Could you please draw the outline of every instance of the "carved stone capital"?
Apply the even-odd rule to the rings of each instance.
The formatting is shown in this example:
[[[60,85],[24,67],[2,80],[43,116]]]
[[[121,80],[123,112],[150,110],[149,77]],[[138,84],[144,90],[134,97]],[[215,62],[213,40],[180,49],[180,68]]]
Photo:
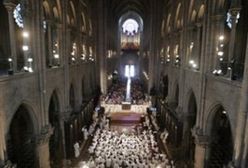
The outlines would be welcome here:
[[[195,138],[195,144],[201,146],[205,148],[208,146],[209,146],[210,142],[210,140],[209,136],[203,134],[203,130],[202,129],[198,127],[194,127],[191,131],[192,131],[192,134]]]
[[[72,111],[71,107],[70,109],[69,107],[65,112],[61,113],[60,118],[62,121],[68,121],[69,120],[71,115],[70,115]]]
[[[53,133],[54,129],[49,125],[44,126],[41,130],[40,133],[40,134],[37,135],[37,144],[39,145],[44,144],[49,142],[50,137]]]
[[[16,4],[14,2],[8,1],[4,1],[4,5],[8,12],[13,12],[14,8],[15,10]]]

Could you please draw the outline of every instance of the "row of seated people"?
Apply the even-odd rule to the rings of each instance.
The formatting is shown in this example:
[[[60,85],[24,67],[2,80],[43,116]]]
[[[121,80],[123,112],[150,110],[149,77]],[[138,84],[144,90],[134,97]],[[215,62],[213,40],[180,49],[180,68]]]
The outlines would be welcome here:
[[[153,168],[157,167],[162,168],[175,168],[174,162],[164,153],[160,150],[158,144],[156,140],[156,131],[153,131],[151,122],[146,115],[145,120],[137,130],[133,129],[129,130],[117,131],[109,127],[109,123],[105,116],[101,117],[102,126],[98,127],[95,133],[91,144],[88,149],[90,156],[89,160],[82,163],[82,167],[93,168]]]
[[[126,81],[118,81],[117,83],[112,86],[109,90],[107,95],[103,96],[102,96],[101,100],[105,102],[107,104],[121,104],[124,100],[125,102],[126,88]],[[141,83],[138,79],[134,79],[131,83],[131,98],[132,104],[144,104],[147,98],[146,97]]]

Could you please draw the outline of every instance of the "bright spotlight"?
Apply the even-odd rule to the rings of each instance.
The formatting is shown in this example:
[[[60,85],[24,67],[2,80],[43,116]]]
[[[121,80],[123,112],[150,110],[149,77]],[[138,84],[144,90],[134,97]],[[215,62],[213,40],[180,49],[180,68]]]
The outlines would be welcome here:
[[[24,38],[28,38],[29,37],[29,33],[25,31],[24,31],[22,35],[23,35]]]
[[[29,46],[25,45],[22,47],[23,51],[28,51],[29,50]]]

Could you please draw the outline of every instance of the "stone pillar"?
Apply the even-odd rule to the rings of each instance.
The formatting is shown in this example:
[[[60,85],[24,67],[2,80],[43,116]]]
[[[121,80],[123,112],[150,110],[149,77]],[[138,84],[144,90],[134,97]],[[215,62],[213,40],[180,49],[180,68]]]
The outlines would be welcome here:
[[[178,58],[180,59],[179,66],[180,66],[179,73],[180,71],[179,81],[178,86],[179,84],[179,94],[184,93],[185,87],[184,88],[185,78],[185,69],[187,65],[186,51],[185,49],[187,48],[187,39],[185,30],[181,29],[183,30],[180,30],[178,35],[179,41],[179,49],[178,53],[180,57]],[[183,98],[180,98],[181,95],[179,95],[178,106],[176,110],[177,111],[179,115],[182,111],[183,113],[183,107],[184,101],[183,103]],[[172,98],[175,103],[175,98],[174,100],[175,95],[173,95]],[[174,89],[174,93],[176,92]],[[174,62],[173,63],[174,65]]]
[[[151,33],[150,46],[149,67],[149,82],[148,86],[150,92],[150,88],[155,87],[157,90],[159,86],[159,78],[160,74],[158,71],[159,68],[157,68],[158,64],[160,64],[159,57],[160,49],[159,45],[160,39],[160,27],[161,29],[159,22],[160,24],[161,15],[157,14],[161,11],[161,6],[159,2],[158,1],[154,1],[151,6],[151,14],[150,29]]]
[[[246,135],[245,134],[245,127],[246,122],[248,123],[247,119],[248,107],[248,43],[246,47],[247,51],[246,49],[245,67],[244,74],[241,91],[240,94],[241,94],[240,99],[240,103],[237,120],[236,123],[237,123],[236,128],[236,133],[234,143],[234,158],[235,166],[239,167],[240,165],[242,152],[244,145],[244,139]]]
[[[200,69],[201,63],[200,65],[201,61],[201,48],[202,36],[201,31],[202,33],[202,24],[200,23],[198,23],[196,24],[197,32],[196,42],[194,43],[196,50],[195,55],[196,53],[195,58],[195,62],[197,65],[198,66],[197,69]]]
[[[65,127],[65,122],[69,121],[70,117],[71,110],[63,112],[61,112],[60,119],[60,125],[62,132],[62,136],[63,150],[64,156],[63,163],[63,167],[69,167],[69,162],[70,164],[69,160],[67,160],[66,146],[66,142]]]
[[[106,53],[107,35],[107,24],[106,20],[107,14],[106,8],[107,2],[106,0],[101,0],[103,1],[99,1],[97,5],[99,8],[97,9],[101,9],[97,12],[99,12],[98,17],[98,56],[99,60],[100,80],[101,90],[103,94],[106,94],[107,92],[107,68]]]
[[[10,41],[11,49],[11,56],[13,63],[13,71],[16,72],[17,70],[17,58],[16,43],[16,39],[15,34],[16,36],[15,29],[15,25],[14,21],[15,23],[13,16],[13,10],[14,10],[16,5],[13,3],[9,2],[5,2],[4,4],[8,12],[9,28]]]
[[[208,136],[204,135],[203,135],[202,131],[203,133],[202,129],[196,128],[194,128],[192,132],[195,138],[195,158],[194,167],[197,168],[202,168],[206,167],[205,164],[206,160],[207,150],[209,147],[210,141]]]
[[[56,25],[58,36],[58,45],[57,50],[59,51],[57,51],[59,55],[59,57],[56,63],[57,65],[62,67],[64,64],[64,60],[62,56],[63,56],[62,46],[63,42],[62,40],[63,40],[62,38],[64,34],[63,35],[62,28],[62,24],[60,23],[56,23]]]
[[[47,21],[48,40],[47,42],[48,44],[48,53],[45,53],[49,55],[47,56],[46,54],[46,57],[48,57],[48,66],[51,67],[53,66],[52,59],[53,54],[53,50],[52,35],[52,25],[51,21]]]
[[[244,131],[245,136],[244,141],[243,152],[241,160],[241,168],[247,168],[248,162],[247,157],[248,159],[248,119],[246,119],[246,124],[245,133]]]
[[[6,138],[4,132],[5,132],[4,128],[3,124],[4,126],[4,121],[3,123],[4,118],[2,114],[0,116],[0,122],[1,120],[0,125],[0,133],[1,131],[0,138],[0,164],[1,166],[4,162],[6,158],[5,159],[6,155],[5,157],[6,147]]]
[[[39,159],[39,168],[50,168],[50,162],[49,145],[49,141],[51,134],[52,136],[53,129],[52,131],[51,127],[44,127],[39,135],[38,134],[37,141],[37,155]]]
[[[67,17],[69,1],[67,0],[63,0],[62,2],[61,0],[62,19],[61,33],[59,38],[61,43],[60,46],[60,53],[63,54],[62,57],[63,66],[64,74],[64,82],[63,80],[64,86],[64,102],[63,111],[61,111],[60,116],[60,122],[62,133],[62,140],[63,144],[64,156],[66,159],[66,153],[65,146],[66,148],[65,139],[64,123],[66,120],[70,115],[72,111],[69,104],[69,93],[70,89],[69,80],[69,69],[70,49],[70,40],[71,42],[70,35],[70,31],[67,24]]]
[[[195,149],[195,160],[194,167],[197,168],[204,168],[205,161],[206,147],[206,146],[200,144],[196,144]]]

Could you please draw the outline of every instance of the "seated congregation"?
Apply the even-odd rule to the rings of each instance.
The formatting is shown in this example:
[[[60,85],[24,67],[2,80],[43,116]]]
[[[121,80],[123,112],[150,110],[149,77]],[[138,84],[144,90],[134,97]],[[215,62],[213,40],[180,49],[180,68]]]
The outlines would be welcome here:
[[[101,100],[104,101],[105,101],[106,104],[120,104],[125,101],[126,97],[126,85],[127,81],[125,80],[121,80],[119,81],[118,81],[110,87],[107,95],[102,96]],[[137,79],[133,79],[131,83],[131,103],[134,104],[140,105],[146,102],[148,98],[147,97],[144,93],[144,90],[141,82]]]
[[[160,136],[154,128],[154,120],[149,114],[144,117],[146,119],[140,124],[142,125],[141,129],[137,127],[130,129],[116,130],[112,128],[105,116],[101,116],[97,120],[99,122],[95,128],[94,135],[93,135],[91,144],[89,147],[87,152],[90,154],[90,158],[86,161],[82,162],[82,165],[86,168],[137,168],[175,168],[174,163],[160,147],[157,141]]]

